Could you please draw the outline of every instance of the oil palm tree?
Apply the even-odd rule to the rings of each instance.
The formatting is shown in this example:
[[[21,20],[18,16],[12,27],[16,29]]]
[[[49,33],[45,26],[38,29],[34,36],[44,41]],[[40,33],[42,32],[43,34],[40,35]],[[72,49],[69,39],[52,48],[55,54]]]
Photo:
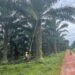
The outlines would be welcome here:
[[[36,58],[42,58],[42,53],[43,55],[42,50],[42,31],[41,26],[43,21],[46,21],[50,19],[53,19],[55,23],[56,18],[57,19],[59,19],[63,21],[64,20],[65,20],[69,21],[74,22],[74,18],[71,16],[73,16],[75,11],[74,12],[74,8],[70,7],[67,7],[56,9],[51,8],[51,5],[56,2],[57,2],[57,0],[51,1],[53,0],[46,0],[48,1],[42,0],[30,0],[30,4],[28,5],[32,8],[29,9],[33,9],[32,10],[35,14],[37,18],[33,18],[36,20],[36,25],[35,38],[35,42],[36,48],[35,49],[36,53],[35,51],[36,55]],[[38,5],[39,3],[39,7]],[[31,11],[30,13],[32,13]]]

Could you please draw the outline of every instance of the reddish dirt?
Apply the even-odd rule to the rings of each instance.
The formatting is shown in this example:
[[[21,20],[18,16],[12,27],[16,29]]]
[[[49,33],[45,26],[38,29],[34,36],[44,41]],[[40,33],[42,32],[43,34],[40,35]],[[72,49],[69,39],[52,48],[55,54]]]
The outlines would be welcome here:
[[[65,54],[64,60],[61,70],[61,74],[59,75],[75,75],[75,54],[74,53],[70,53],[70,50],[68,50]]]

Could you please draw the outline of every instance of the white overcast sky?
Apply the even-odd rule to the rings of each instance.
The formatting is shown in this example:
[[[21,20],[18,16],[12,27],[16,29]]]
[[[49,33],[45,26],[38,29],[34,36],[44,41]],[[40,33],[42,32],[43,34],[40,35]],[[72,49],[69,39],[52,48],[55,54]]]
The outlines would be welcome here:
[[[70,45],[75,39],[75,24],[69,23],[68,30],[69,32],[65,38],[69,40],[70,41]],[[61,0],[56,4],[55,5],[56,8],[63,6],[61,7],[66,6],[71,6],[75,7],[75,0]]]

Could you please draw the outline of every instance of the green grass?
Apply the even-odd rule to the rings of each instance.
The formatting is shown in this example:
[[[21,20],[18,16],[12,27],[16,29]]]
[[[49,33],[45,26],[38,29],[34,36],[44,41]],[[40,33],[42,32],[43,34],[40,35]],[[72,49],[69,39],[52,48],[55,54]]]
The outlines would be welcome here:
[[[74,52],[75,52],[75,48],[71,50],[73,51]]]
[[[29,63],[25,64],[27,63],[14,64],[4,65],[0,65],[0,75],[59,75],[60,69],[60,65],[62,64],[62,60],[64,55],[63,51],[62,53],[58,53],[58,55],[53,54],[47,57],[43,57],[45,58],[41,61],[37,62],[38,61],[33,61]]]

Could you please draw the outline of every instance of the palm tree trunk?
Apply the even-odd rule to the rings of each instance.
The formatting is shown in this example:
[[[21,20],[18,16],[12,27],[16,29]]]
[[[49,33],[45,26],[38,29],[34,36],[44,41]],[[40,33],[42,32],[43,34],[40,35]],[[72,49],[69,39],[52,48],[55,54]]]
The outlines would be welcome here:
[[[4,50],[3,53],[2,63],[7,63],[8,62],[7,57],[7,50]]]
[[[57,55],[57,43],[55,38],[54,40],[54,50]]]
[[[36,47],[35,49],[36,53],[35,51],[36,55],[35,57],[37,58],[35,59],[42,59],[43,54],[42,51],[42,35],[41,24],[41,20],[39,19],[37,23],[37,27],[35,37],[35,46],[36,44],[35,48]]]
[[[8,31],[5,27],[4,38],[4,49],[3,54],[2,63],[7,63],[8,61],[7,57],[8,47]]]

